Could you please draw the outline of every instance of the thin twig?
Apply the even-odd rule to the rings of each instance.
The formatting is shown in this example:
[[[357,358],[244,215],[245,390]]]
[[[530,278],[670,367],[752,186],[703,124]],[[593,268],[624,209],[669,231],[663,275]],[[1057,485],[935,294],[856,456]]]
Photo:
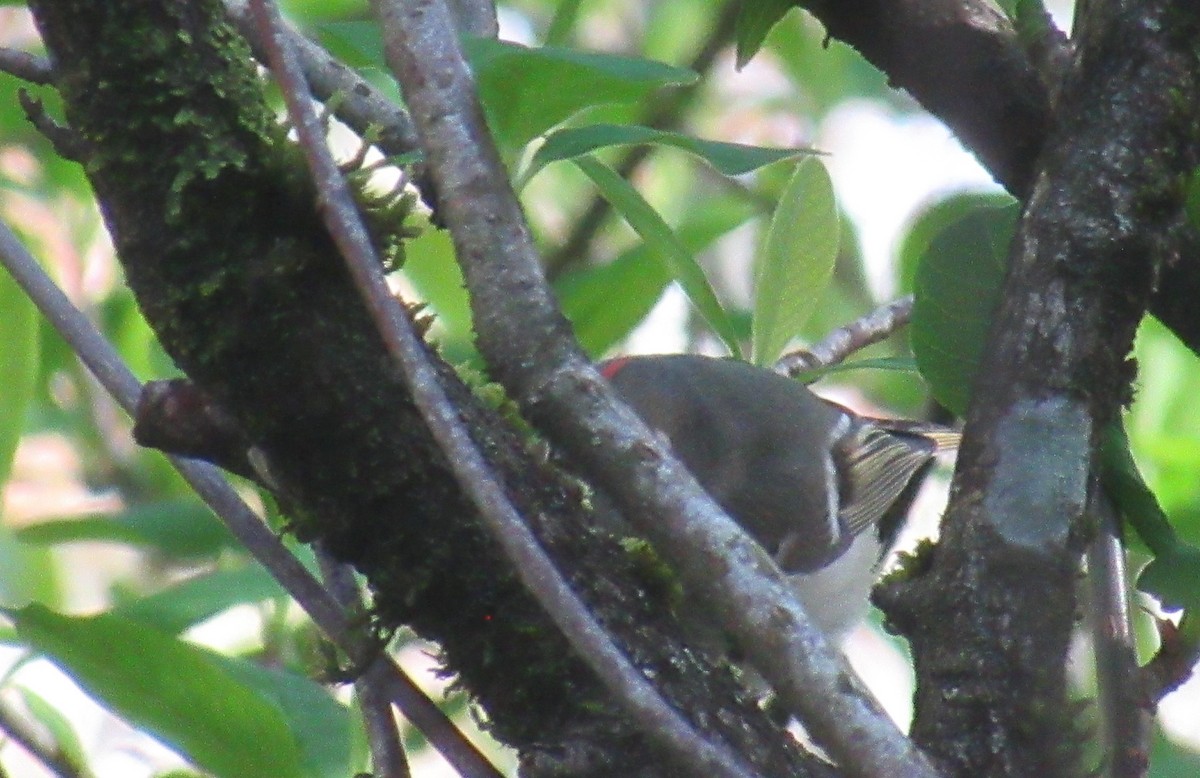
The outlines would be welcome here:
[[[400,734],[390,701],[380,693],[379,680],[386,671],[387,660],[382,655],[373,660],[354,684],[359,708],[362,714],[371,754],[372,773],[383,778],[410,778],[411,774]],[[347,565],[336,560],[324,549],[323,544],[318,544],[316,550],[318,564],[325,586],[345,611],[352,613],[364,610],[359,588],[356,583],[352,569]]]
[[[79,765],[55,743],[48,741],[38,728],[3,700],[0,700],[0,730],[20,746],[53,774],[62,778],[89,778],[93,774],[83,765]]]
[[[884,305],[853,322],[831,332],[822,340],[807,349],[796,350],[781,357],[775,365],[775,371],[793,378],[805,371],[833,366],[840,363],[853,353],[888,338],[911,320],[913,296],[909,295]]]
[[[356,659],[371,649],[337,603],[228,484],[217,469],[201,462],[177,457],[167,458],[258,562],[264,565],[322,630],[347,655]],[[5,224],[0,223],[0,261],[73,350],[129,415],[134,415],[142,387],[117,353],[93,325],[63,294]],[[389,661],[383,681],[389,697],[457,771],[471,778],[498,778],[500,774],[402,670]]]
[[[1106,755],[1105,774],[1114,778],[1135,778],[1147,773],[1153,726],[1153,703],[1149,697],[1144,675],[1138,665],[1131,622],[1123,546],[1119,536],[1119,523],[1106,496],[1093,497],[1093,508],[1100,520],[1100,531],[1088,550],[1088,570],[1091,598],[1089,613],[1095,660],[1102,735]]]
[[[390,700],[387,695],[387,685],[383,682],[389,672],[387,660],[380,658],[375,661],[355,684],[355,690],[363,717],[371,754],[372,775],[382,778],[410,778],[411,772]]]
[[[438,381],[437,374],[402,307],[388,289],[382,270],[345,182],[325,144],[324,134],[309,102],[302,76],[282,29],[278,10],[270,0],[252,0],[251,7],[268,49],[270,63],[282,91],[321,197],[326,225],[339,248],[389,353],[403,369],[414,401],[446,455],[457,478],[529,591],[533,593],[567,638],[618,699],[645,727],[703,774],[746,776],[755,774],[724,747],[704,739],[663,700],[655,688],[633,666],[571,588],[509,500],[506,491],[480,453]]]
[[[46,112],[41,100],[28,93],[24,88],[19,88],[17,94],[18,100],[29,121],[51,144],[57,154],[65,159],[82,163],[86,161],[90,146],[82,137],[69,127],[59,124]]]
[[[1157,623],[1160,641],[1159,649],[1143,669],[1152,700],[1156,704],[1191,679],[1200,663],[1200,621],[1195,613],[1189,610],[1183,612],[1178,625],[1166,619],[1159,619]]]
[[[320,101],[337,100],[332,113],[362,137],[372,130],[379,135],[374,144],[386,154],[396,156],[416,151],[419,146],[408,113],[396,104],[352,69],[338,60],[321,46],[285,24],[285,32],[304,72],[308,87]],[[253,21],[246,0],[225,0],[227,12],[251,46],[260,62],[266,62],[265,46]]]
[[[927,759],[895,726],[805,614],[786,579],[748,535],[719,508],[653,433],[618,399],[577,345],[545,281],[529,230],[487,128],[471,78],[444,5],[431,0],[374,3],[382,25],[388,63],[399,80],[441,196],[440,207],[451,232],[471,296],[480,349],[494,378],[520,403],[533,422],[566,451],[615,498],[625,514],[679,572],[697,595],[704,597],[752,664],[769,680],[787,709],[797,712],[814,737],[846,771],[863,776],[923,776],[936,774]]]
[[[54,79],[54,73],[53,68],[48,58],[17,49],[0,47],[0,71],[8,73],[28,82],[40,85],[50,85]]]

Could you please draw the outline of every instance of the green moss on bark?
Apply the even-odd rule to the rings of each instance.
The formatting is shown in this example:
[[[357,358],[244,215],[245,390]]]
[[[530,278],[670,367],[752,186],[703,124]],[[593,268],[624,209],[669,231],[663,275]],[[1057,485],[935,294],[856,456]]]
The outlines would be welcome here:
[[[440,644],[446,663],[484,708],[498,737],[522,751],[529,774],[677,775],[606,693],[524,589],[465,499],[409,397],[401,375],[384,350],[314,209],[315,195],[297,155],[267,106],[246,46],[223,20],[217,0],[35,0],[30,4],[57,67],[68,120],[90,148],[87,169],[132,288],[148,320],[181,369],[237,418],[266,460],[299,537],[322,540],[334,555],[355,565],[370,579],[379,619],[386,625],[407,624]],[[514,501],[607,623],[625,639],[631,659],[664,680],[678,706],[717,729],[773,774],[798,774],[799,753],[753,706],[737,700],[731,680],[681,648],[655,601],[637,585],[637,568],[615,540],[579,526],[587,515],[574,481],[527,453],[525,441],[433,355],[445,387]]]
[[[104,3],[34,3],[40,25],[58,65],[69,122],[91,149],[86,165],[139,305],[180,368],[234,413],[268,461],[299,535],[310,540],[321,536],[335,554],[357,565],[371,578],[380,617],[390,624],[410,623],[443,645],[447,660],[490,710],[503,738],[520,745],[535,734],[506,726],[523,718],[504,714],[507,705],[538,705],[570,719],[569,709],[597,695],[599,690],[512,575],[491,541],[480,530],[384,352],[314,209],[315,197],[298,155],[272,117],[244,43],[220,20],[218,2]],[[510,674],[537,667],[534,681],[500,677],[483,665],[502,657]],[[475,400],[445,372],[458,402],[471,407]],[[496,425],[471,412],[482,429]]]

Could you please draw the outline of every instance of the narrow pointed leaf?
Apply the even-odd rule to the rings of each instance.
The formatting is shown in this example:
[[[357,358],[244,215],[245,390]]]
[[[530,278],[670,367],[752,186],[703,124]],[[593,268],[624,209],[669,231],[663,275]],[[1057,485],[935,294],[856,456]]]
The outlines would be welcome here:
[[[656,258],[649,244],[643,243],[625,252],[612,262],[563,276],[554,284],[564,312],[573,325],[578,340],[588,354],[598,359],[643,320],[660,298],[672,279],[670,269]],[[675,233],[690,252],[699,252],[719,237],[754,217],[758,209],[742,197],[728,196],[702,202],[690,209]]]
[[[285,596],[284,590],[266,569],[256,564],[248,564],[240,568],[215,570],[177,583],[161,591],[116,607],[113,613],[170,634],[177,634],[238,604],[261,602],[268,599]]]
[[[575,163],[596,185],[602,194],[667,266],[689,299],[709,325],[723,341],[733,356],[740,357],[741,352],[734,324],[716,296],[703,271],[689,250],[655,210],[634,188],[611,168],[590,156],[576,158]]]
[[[507,153],[519,149],[535,137],[585,109],[608,104],[634,102],[665,86],[691,84],[699,77],[693,71],[646,59],[551,46],[532,48],[493,39],[472,38],[464,40],[464,48],[476,77],[478,87],[491,130]]]
[[[790,9],[798,4],[797,0],[740,0],[741,7],[735,22],[735,32],[737,51],[736,66],[739,70],[747,64],[760,49],[767,35]]]
[[[240,658],[212,655],[213,659],[234,678],[278,706],[298,746],[303,775],[315,778],[341,778],[352,774],[353,756],[353,717],[349,708],[336,700],[327,688],[308,678],[296,674],[274,669]]]
[[[240,547],[238,542],[205,504],[194,498],[179,498],[132,506],[117,514],[44,521],[21,529],[17,532],[18,539],[29,544],[56,544],[89,540],[101,540],[149,547],[171,556],[192,557],[214,554],[223,549]]]
[[[82,766],[87,764],[85,751],[73,726],[63,712],[46,700],[29,689],[21,688],[19,694],[32,716],[50,732],[54,743],[73,765]]]
[[[549,163],[578,157],[600,149],[619,146],[647,144],[673,147],[697,156],[722,174],[732,176],[748,173],[770,164],[817,152],[811,149],[795,149],[773,148],[700,139],[686,134],[636,125],[595,124],[587,126],[560,129],[548,135],[544,144],[535,152],[523,177],[528,181]]]
[[[752,333],[754,363],[763,366],[772,364],[801,329],[812,313],[831,279],[840,240],[837,209],[831,182],[823,164],[815,158],[808,158],[798,164],[777,205],[758,260]]]
[[[1101,446],[1102,484],[1106,494],[1122,517],[1156,557],[1140,573],[1137,580],[1137,588],[1158,598],[1163,608],[1168,610],[1200,608],[1200,549],[1184,541],[1175,530],[1155,495],[1146,483],[1133,457],[1127,435],[1119,422],[1114,422],[1106,428]]]

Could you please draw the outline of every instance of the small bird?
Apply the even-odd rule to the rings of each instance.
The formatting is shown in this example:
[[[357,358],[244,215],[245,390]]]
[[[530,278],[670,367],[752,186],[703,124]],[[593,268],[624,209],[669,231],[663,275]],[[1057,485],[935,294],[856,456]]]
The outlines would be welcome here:
[[[706,491],[768,552],[791,581],[805,611],[831,640],[838,641],[866,614],[869,593],[881,562],[911,502],[910,485],[938,451],[957,447],[958,433],[919,422],[863,417],[838,404],[820,398],[797,381],[740,361],[689,355],[618,358],[601,364],[601,373],[647,425],[667,436],[674,452]]]

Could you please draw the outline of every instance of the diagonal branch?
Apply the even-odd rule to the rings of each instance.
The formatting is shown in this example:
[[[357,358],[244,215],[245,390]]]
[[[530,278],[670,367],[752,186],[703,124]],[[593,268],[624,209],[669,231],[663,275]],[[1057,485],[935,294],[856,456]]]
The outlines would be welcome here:
[[[883,305],[854,321],[828,333],[818,342],[807,348],[785,354],[776,362],[774,369],[785,376],[796,377],[806,371],[840,364],[853,353],[886,339],[908,324],[912,317],[913,295],[907,295]]]
[[[358,658],[371,648],[363,645],[360,632],[333,598],[234,491],[216,469],[208,465],[176,456],[168,459],[254,557],[264,565],[331,640],[349,656]],[[136,411],[142,390],[138,381],[113,348],[85,316],[72,305],[6,225],[0,224],[0,262],[114,399],[132,416]],[[383,664],[381,685],[385,693],[453,766],[465,775],[488,778],[498,775],[494,768],[399,667],[390,661]]]
[[[416,151],[417,145],[416,136],[407,113],[349,67],[335,58],[319,45],[287,25],[285,33],[303,69],[308,86],[319,100],[336,102],[335,114],[360,136],[366,136],[373,127],[378,134],[377,146],[387,154],[400,155]],[[266,62],[265,43],[252,19],[247,0],[224,0],[227,12],[251,45],[257,58]]]
[[[616,497],[628,516],[680,570],[686,582],[708,599],[744,651],[844,768],[862,775],[930,775],[933,770],[889,720],[818,633],[793,598],[781,574],[748,537],[720,511],[668,451],[613,394],[579,350],[548,289],[525,222],[484,123],[474,88],[444,6],[435,0],[406,0],[374,4],[383,26],[388,60],[400,81],[442,199],[441,205],[471,292],[480,348],[492,371],[535,421],[584,465]]]
[[[50,84],[53,80],[53,70],[47,58],[20,50],[0,46],[0,72],[5,72],[30,83],[43,85]]]
[[[39,728],[27,719],[4,700],[0,700],[0,733],[18,744],[35,759],[43,765],[47,771],[58,778],[92,778],[93,774],[85,765],[79,764],[56,743],[51,741]]]
[[[189,378],[243,430],[301,540],[321,540],[334,556],[355,566],[371,586],[373,616],[384,626],[404,625],[440,645],[443,664],[486,712],[496,737],[519,750],[526,774],[628,774],[658,764],[664,752],[615,701],[525,588],[464,492],[379,337],[317,210],[316,192],[295,147],[276,123],[250,55],[217,1],[31,0],[31,8],[56,68],[66,118],[92,149],[86,170],[116,245],[128,283],[165,349]],[[771,774],[822,774],[739,689],[733,674],[717,672],[713,653],[686,650],[663,591],[648,587],[640,563],[610,534],[586,527],[593,516],[576,478],[565,473],[429,349],[439,382],[518,509],[630,653],[678,705]]]
[[[1123,545],[1120,538],[1120,521],[1107,497],[1100,493],[1090,509],[1097,514],[1099,529],[1087,552],[1089,586],[1088,613],[1095,660],[1102,742],[1106,774],[1112,778],[1130,778],[1145,775],[1149,767],[1154,708],[1144,673],[1138,663],[1130,616],[1128,582]]]
[[[408,762],[390,700],[383,692],[388,661],[381,653],[354,682],[354,689],[369,745],[373,773],[392,778],[412,778]],[[335,600],[347,613],[364,612],[366,608],[350,567],[337,561],[318,544],[315,550],[322,581]]]
[[[322,198],[326,223],[342,254],[391,357],[401,366],[420,412],[448,458],[461,487],[467,492],[523,581],[585,660],[644,727],[674,750],[677,759],[706,774],[749,777],[756,774],[722,745],[705,739],[675,712],[630,662],[568,584],[505,493],[505,489],[480,452],[440,384],[438,376],[408,318],[388,288],[383,271],[345,181],[325,145],[324,134],[304,94],[306,86],[284,37],[278,10],[269,0],[251,0],[252,11],[266,47],[269,61],[279,81]]]

